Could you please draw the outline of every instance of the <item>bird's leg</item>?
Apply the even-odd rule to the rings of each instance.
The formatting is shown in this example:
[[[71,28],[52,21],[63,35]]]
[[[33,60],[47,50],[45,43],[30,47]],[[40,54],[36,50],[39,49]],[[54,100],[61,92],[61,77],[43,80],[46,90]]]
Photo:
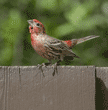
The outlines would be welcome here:
[[[54,70],[52,74],[54,77],[55,73],[55,71],[58,75],[57,66],[60,65],[61,60],[57,61],[53,66]]]
[[[38,67],[41,71],[44,77],[46,76],[44,75],[42,67],[46,67],[51,64],[51,61],[47,62],[49,63],[42,63],[40,66],[39,64],[37,65]]]

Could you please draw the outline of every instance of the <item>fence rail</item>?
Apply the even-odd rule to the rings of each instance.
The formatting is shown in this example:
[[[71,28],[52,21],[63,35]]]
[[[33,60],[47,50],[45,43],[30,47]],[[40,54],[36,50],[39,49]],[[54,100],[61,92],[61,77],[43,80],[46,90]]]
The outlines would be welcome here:
[[[43,70],[45,77],[42,75],[40,70],[35,66],[0,66],[0,110],[108,110],[108,67],[104,67],[86,66],[58,66],[58,74],[55,74],[55,76],[52,76],[53,68],[50,66],[46,68],[44,66]]]

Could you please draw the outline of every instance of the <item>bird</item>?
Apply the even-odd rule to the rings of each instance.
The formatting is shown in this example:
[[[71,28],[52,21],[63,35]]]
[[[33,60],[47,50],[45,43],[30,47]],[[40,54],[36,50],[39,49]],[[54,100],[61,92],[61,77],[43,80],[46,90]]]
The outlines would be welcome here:
[[[58,74],[57,70],[57,66],[60,65],[60,61],[61,62],[65,59],[67,59],[68,61],[68,59],[72,61],[74,58],[78,58],[80,57],[76,55],[72,50],[72,48],[76,45],[92,39],[97,38],[100,36],[92,35],[77,39],[65,40],[67,41],[57,39],[57,38],[52,37],[46,34],[44,25],[38,20],[37,19],[33,19],[31,20],[27,20],[27,21],[29,24],[29,31],[31,34],[31,44],[35,51],[42,57],[48,60],[48,63],[42,63],[40,66],[38,63],[38,66],[41,71],[44,77],[43,69],[42,68],[43,66],[47,67],[48,65],[52,65],[52,60],[56,60],[58,61],[54,64],[53,65],[54,70],[52,74],[54,76],[57,71]]]

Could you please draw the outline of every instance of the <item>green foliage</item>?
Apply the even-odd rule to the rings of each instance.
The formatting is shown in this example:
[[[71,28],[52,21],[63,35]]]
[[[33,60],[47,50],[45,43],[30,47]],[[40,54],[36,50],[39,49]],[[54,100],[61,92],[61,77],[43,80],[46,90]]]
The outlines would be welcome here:
[[[29,29],[28,30],[29,24],[28,26],[27,20],[32,19],[37,19],[43,23],[45,27],[47,34],[56,38],[61,39],[67,40],[68,39],[84,37],[90,35],[99,35],[100,37],[101,38],[94,39],[78,45],[72,50],[81,58],[77,59],[75,58],[72,62],[68,61],[70,65],[87,65],[104,66],[108,66],[108,60],[107,62],[108,52],[108,31],[108,1],[96,0],[88,0],[90,1],[84,0],[15,0],[17,1],[11,0],[1,0],[0,3],[0,22],[1,20],[0,27],[0,64],[1,66],[14,65],[37,65],[38,63],[47,62],[47,60],[38,55],[33,49],[31,45]],[[68,64],[67,62],[63,62],[62,64]]]

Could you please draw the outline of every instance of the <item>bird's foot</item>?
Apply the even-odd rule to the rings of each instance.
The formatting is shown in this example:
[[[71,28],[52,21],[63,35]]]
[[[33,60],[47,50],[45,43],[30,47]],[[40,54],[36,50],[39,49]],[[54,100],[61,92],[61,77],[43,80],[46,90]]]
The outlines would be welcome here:
[[[54,70],[52,74],[54,76],[56,72],[58,75],[57,67],[57,63],[56,63],[54,64],[53,65]]]
[[[39,71],[40,69],[44,77],[46,76],[44,75],[42,67],[44,66],[44,63],[40,64],[42,65],[38,64],[37,66],[39,69]]]
[[[44,75],[42,67],[46,67],[46,69],[49,64],[50,66],[50,63],[43,63],[40,65],[39,63],[37,66],[41,71],[44,77],[46,76]]]
[[[54,64],[53,65],[54,70],[52,74],[54,76],[56,72],[58,75],[57,66],[61,64],[58,64],[62,61],[59,61]]]

